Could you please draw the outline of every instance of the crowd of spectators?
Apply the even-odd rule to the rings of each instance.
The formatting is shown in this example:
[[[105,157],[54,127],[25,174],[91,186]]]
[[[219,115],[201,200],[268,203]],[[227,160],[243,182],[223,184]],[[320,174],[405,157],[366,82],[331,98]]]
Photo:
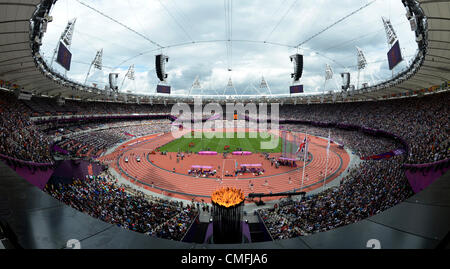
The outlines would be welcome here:
[[[91,131],[76,133],[69,137],[66,137],[57,143],[63,149],[68,151],[73,156],[96,156],[100,151],[105,151],[115,145],[133,138],[156,133],[169,131],[170,125],[170,121],[166,120],[154,120],[156,121],[132,122],[123,122],[111,124],[101,124],[97,126],[90,126],[94,129]]]
[[[408,156],[398,156],[390,159],[377,161],[363,161],[346,176],[338,187],[331,188],[321,193],[309,196],[299,201],[289,201],[272,209],[259,211],[273,238],[280,239],[304,235],[324,231],[355,222],[376,214],[408,198],[412,192],[402,169],[403,162],[414,163],[428,163],[450,158],[449,131],[450,93],[441,93],[428,96],[376,102],[360,102],[332,104],[299,105],[295,106],[287,105],[281,107],[280,118],[287,119],[346,124],[387,131],[400,137],[408,143],[409,151]],[[179,240],[185,232],[194,215],[194,208],[172,203],[164,200],[158,201],[151,201],[142,194],[132,194],[115,182],[103,177],[88,178],[66,185],[50,185],[45,188],[53,196],[77,209],[105,221],[136,231],[164,238]],[[49,137],[30,120],[34,106],[19,100],[11,93],[0,92],[0,153],[21,160],[42,163],[52,162]],[[77,134],[59,144],[69,152],[85,154],[105,149],[124,140],[168,129],[171,125],[166,122],[159,124],[141,124],[125,127],[123,122],[116,122],[106,129]],[[403,146],[397,141],[380,137],[374,137],[355,131],[332,129],[332,139],[352,149],[358,156],[363,157],[383,153]],[[77,106],[75,114],[153,113],[170,113],[170,107],[162,106],[98,103],[85,103],[77,101],[67,101],[65,106]],[[329,129],[303,125],[287,125],[286,129],[327,137]],[[67,134],[72,134],[78,130],[97,129],[94,122],[92,126],[71,126]]]
[[[0,154],[2,154],[16,159],[38,163],[52,163],[52,160],[50,150],[50,142],[46,135],[40,132],[32,122],[30,119],[30,110],[12,94],[6,92],[0,91]]]
[[[413,164],[424,163],[429,163],[445,159],[450,158],[449,137],[450,128],[449,124],[450,100],[450,93],[446,92],[420,97],[408,98],[393,100],[374,102],[359,102],[332,104],[317,104],[296,106],[286,105],[280,109],[280,118],[285,119],[340,123],[358,125],[369,128],[376,129],[380,129],[394,134],[402,138],[409,144],[410,150],[408,158],[408,162]]]
[[[142,129],[142,126],[144,126],[156,124],[160,124],[162,128],[162,131],[169,131],[171,124],[170,120],[166,119],[146,119],[142,120],[124,119],[116,119],[90,119],[85,121],[79,122],[71,122],[57,121],[57,120],[45,123],[36,124],[39,129],[44,133],[50,136],[54,137],[67,136],[71,134],[97,130],[114,128],[123,127],[127,127],[132,132],[134,136],[140,136],[145,135],[146,129]],[[130,128],[134,126],[134,128]]]
[[[363,161],[344,178],[339,187],[334,187],[318,194],[308,196],[300,201],[289,201],[271,209],[258,210],[268,229],[274,239],[283,239],[312,234],[329,230],[356,222],[381,212],[403,201],[413,194],[401,168],[402,160],[400,156],[393,159],[378,161]]]
[[[52,98],[38,97],[33,97],[31,100],[22,102],[31,110],[33,116],[37,117],[41,116],[60,115],[100,115],[123,114],[138,114],[161,113],[170,113],[171,109],[171,106],[160,105],[138,104],[102,102],[86,102],[74,100],[65,100],[65,104],[61,105],[58,105],[56,99]]]
[[[170,120],[125,121],[112,121],[92,122],[81,124],[65,124],[61,122],[55,122],[36,125],[30,116],[36,116],[36,111],[45,111],[45,108],[59,107],[54,99],[34,97],[31,101],[19,100],[12,92],[0,91],[0,154],[23,161],[39,163],[53,163],[51,149],[52,139],[59,136],[69,136],[75,133],[82,133],[73,137],[63,139],[59,145],[64,145],[63,149],[67,150],[75,156],[90,154],[95,154],[121,141],[157,132],[166,132],[170,130]],[[145,105],[98,103],[94,103],[75,101],[68,101],[65,106],[75,105],[80,115],[96,114],[135,113],[161,113],[170,112],[169,107],[156,105],[155,106]],[[110,129],[106,131],[84,133],[90,130],[94,130],[99,128]]]
[[[157,237],[174,240],[181,240],[192,222],[198,213],[194,205],[189,205],[185,206],[180,202],[173,202],[148,196],[143,193],[117,183],[117,181],[107,175],[100,176],[86,176],[86,178],[74,180],[72,184],[47,184],[45,191],[55,198],[79,211],[86,213],[96,218],[123,228]]]
[[[300,133],[301,138],[305,132],[311,135],[327,138],[330,131],[330,137],[333,143],[351,147],[353,152],[360,157],[365,157],[380,154],[404,147],[399,142],[389,138],[372,136],[361,132],[339,129],[332,129],[310,126],[312,125],[294,124],[296,125],[289,124],[287,125],[283,125],[285,129],[293,132],[294,133]],[[370,146],[366,145],[370,144]]]
[[[408,163],[427,163],[450,158],[449,141],[449,118],[448,120],[450,97],[450,93],[441,93],[427,96],[375,102],[359,102],[332,104],[285,105],[280,108],[280,119],[298,119],[322,122],[330,122],[359,125],[365,127],[384,130],[392,133],[404,139],[409,145]],[[47,139],[35,127],[29,119],[34,107],[57,107],[55,100],[46,98],[34,98],[30,101],[18,101],[12,93],[1,92],[2,108],[2,152],[8,155],[15,155],[21,159],[39,161],[50,160]],[[166,113],[170,113],[170,106],[156,105],[125,104],[102,102],[86,102],[67,100],[63,107],[71,107],[71,110],[83,115],[96,114]],[[62,129],[63,135],[71,130]],[[78,126],[73,129],[83,129],[85,126]],[[16,133],[12,130],[21,130]]]
[[[339,186],[328,189],[323,192],[306,197],[299,201],[287,200],[273,208],[258,211],[274,239],[282,239],[311,234],[328,230],[356,222],[381,212],[409,198],[413,193],[404,173],[402,166],[405,160],[405,156],[398,156],[390,159],[373,161],[362,161],[347,174],[341,181]],[[342,144],[353,151],[358,157],[364,157],[379,154],[402,147],[403,145],[392,139],[381,137],[377,137],[357,131],[353,131],[337,129],[331,129],[331,139],[337,143]],[[312,135],[327,137],[329,132],[329,128],[316,127],[309,125],[292,124],[284,125],[285,129],[294,132],[308,133]],[[318,117],[313,120],[319,121]]]
[[[275,240],[311,234],[332,229],[358,221],[383,211],[403,201],[412,195],[412,191],[404,174],[402,167],[405,159],[402,155],[392,159],[377,161],[363,161],[344,178],[339,187],[335,187],[318,194],[308,196],[300,201],[289,201],[271,209],[259,211],[269,231]],[[328,104],[305,106],[284,106],[281,111],[281,118],[294,120],[299,119],[318,122],[328,122],[358,125],[369,128],[385,130],[404,138],[410,146],[411,152],[407,158],[407,162],[418,163],[433,162],[442,159],[449,158],[448,137],[449,128],[448,113],[449,93],[426,97],[392,101],[367,103]],[[379,154],[402,147],[400,143],[391,139],[371,136],[361,132],[336,129],[332,129],[331,137],[335,142],[345,145],[360,157],[366,157],[372,155]],[[305,133],[324,137],[328,137],[328,129],[309,125],[293,124],[283,126],[289,131]]]

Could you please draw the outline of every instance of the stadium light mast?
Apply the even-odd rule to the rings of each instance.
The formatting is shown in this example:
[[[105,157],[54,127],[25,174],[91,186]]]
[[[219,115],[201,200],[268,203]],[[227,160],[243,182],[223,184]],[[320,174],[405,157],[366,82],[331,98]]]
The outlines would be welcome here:
[[[126,78],[130,79],[128,80],[133,80],[134,82],[135,78],[134,64],[130,66],[128,70],[123,79],[120,89],[122,89]]]
[[[59,43],[62,42],[66,45],[69,50],[70,50],[71,45],[74,31],[74,29],[77,18],[73,18],[72,20],[68,21],[68,22],[63,32],[58,40],[58,42],[54,51],[52,57],[50,65],[52,67],[57,53],[59,48]],[[65,76],[67,73],[67,71],[65,71]]]
[[[191,96],[192,91],[195,90],[200,90],[202,96],[203,94],[203,89],[201,85],[199,80],[199,76],[197,75],[195,78],[195,79],[189,91],[188,97],[189,96]]]
[[[356,89],[359,89],[359,85],[360,75],[361,71],[365,69],[367,66],[367,61],[363,52],[359,47],[356,47],[357,51],[357,63],[358,73]]]
[[[70,49],[70,47],[72,43],[73,34],[75,25],[77,18],[76,18],[69,21],[68,22],[63,32],[58,40],[58,43],[54,51],[50,65],[52,66],[59,48],[59,43],[62,42]]]
[[[384,27],[386,34],[388,46],[390,46],[395,43],[396,39],[397,41],[397,36],[393,27],[389,19],[384,17],[382,17],[382,19]]]
[[[89,68],[84,84],[86,84],[91,70],[93,66],[94,68],[95,69],[102,70],[102,63],[103,49],[102,49],[97,52],[95,57]]]
[[[231,90],[234,90],[235,94],[238,95],[237,91],[233,84],[232,79],[231,77],[230,77],[226,87],[224,90],[224,91],[223,95],[227,95],[225,93]]]
[[[325,73],[325,79],[323,91],[323,94],[325,94],[325,89],[327,82],[333,78],[333,71],[330,65],[328,64],[326,64]]]
[[[262,76],[261,81],[259,89],[262,91],[260,92],[268,92],[271,97],[273,95],[269,86],[263,75]]]
[[[399,39],[398,38],[394,29],[389,19],[382,16],[382,19],[384,27],[386,34],[387,40],[387,44],[388,50],[390,50],[395,42]],[[394,71],[392,68],[392,78],[394,74]]]

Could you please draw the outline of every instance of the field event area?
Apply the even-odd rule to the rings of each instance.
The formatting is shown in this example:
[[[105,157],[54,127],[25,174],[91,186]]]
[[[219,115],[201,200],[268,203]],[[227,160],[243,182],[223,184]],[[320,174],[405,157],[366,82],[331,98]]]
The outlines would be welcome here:
[[[227,132],[203,132],[200,134],[196,134],[186,133],[183,137],[176,139],[158,149],[161,151],[166,152],[192,152],[197,153],[201,151],[214,151],[220,153],[235,151],[248,151],[256,153],[260,152],[277,153],[281,152],[282,146],[281,138],[279,136],[265,132]],[[274,148],[270,149],[262,149],[262,143],[273,141]],[[200,136],[202,138],[195,138]]]

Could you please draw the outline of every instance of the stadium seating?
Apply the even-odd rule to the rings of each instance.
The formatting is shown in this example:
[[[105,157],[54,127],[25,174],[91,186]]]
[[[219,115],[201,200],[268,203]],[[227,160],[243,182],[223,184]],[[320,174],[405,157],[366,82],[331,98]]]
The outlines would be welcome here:
[[[280,239],[316,233],[356,222],[385,210],[407,199],[413,193],[403,170],[404,163],[418,164],[450,159],[449,140],[449,113],[450,93],[442,93],[421,97],[372,102],[302,105],[285,105],[281,107],[280,118],[287,123],[285,129],[326,137],[329,130],[305,122],[353,124],[367,128],[386,130],[407,142],[407,155],[379,161],[363,161],[344,178],[339,186],[308,197],[301,201],[281,203],[277,208],[258,211],[274,239]],[[169,131],[169,120],[103,120],[78,123],[51,122],[36,124],[30,117],[38,116],[66,114],[92,115],[97,114],[170,113],[170,107],[159,105],[148,105],[95,103],[67,100],[65,105],[57,106],[53,100],[46,98],[34,98],[29,101],[19,101],[12,93],[0,92],[0,154],[5,158],[34,163],[52,163],[51,142],[56,137],[64,138],[56,145],[75,157],[92,157],[120,142],[148,134]],[[67,186],[47,186],[47,191],[55,197],[93,216],[129,229],[165,238],[179,240],[195,215],[191,209],[174,205],[160,207],[150,202],[132,212],[140,214],[150,214],[162,220],[156,226],[140,219],[124,219],[118,207],[107,206],[119,202],[125,208],[132,202],[147,203],[139,196],[131,196],[105,178],[90,179]],[[376,137],[353,130],[331,129],[333,140],[345,145],[361,158],[406,146],[389,138]],[[107,185],[105,197],[86,207],[86,197],[93,197],[104,191]],[[288,124],[289,120],[303,119],[304,124]],[[174,213],[164,215],[167,210]],[[148,206],[153,210],[144,210]]]
[[[193,219],[198,215],[194,205],[183,206],[182,203],[168,201],[147,196],[143,193],[117,183],[107,175],[103,175],[97,177],[89,176],[81,180],[76,180],[70,184],[47,184],[45,191],[55,198],[82,212],[84,212],[94,217],[130,230],[147,234],[151,236],[174,240],[181,240]]]

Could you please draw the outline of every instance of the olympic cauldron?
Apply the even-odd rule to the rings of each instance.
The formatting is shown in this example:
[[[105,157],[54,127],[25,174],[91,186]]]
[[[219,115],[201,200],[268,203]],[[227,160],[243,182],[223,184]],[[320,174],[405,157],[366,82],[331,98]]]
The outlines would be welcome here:
[[[239,189],[227,187],[224,187],[214,192],[211,197],[213,208],[212,212],[213,224],[213,240],[215,244],[227,244],[242,243],[242,220],[245,197],[243,191]]]

